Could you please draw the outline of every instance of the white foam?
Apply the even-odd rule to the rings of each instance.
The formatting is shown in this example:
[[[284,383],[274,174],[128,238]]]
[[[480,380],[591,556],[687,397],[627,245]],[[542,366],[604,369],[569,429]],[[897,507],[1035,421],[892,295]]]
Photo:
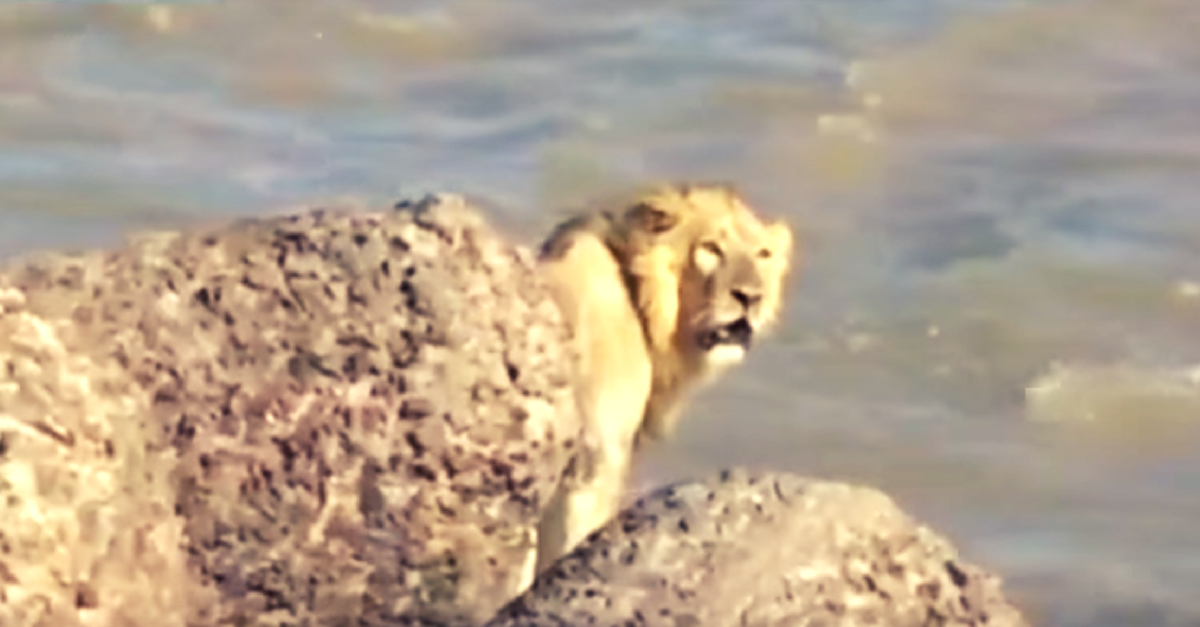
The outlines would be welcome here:
[[[1200,367],[1184,368],[1167,368],[1145,367],[1126,364],[1106,365],[1084,364],[1053,364],[1049,371],[1035,379],[1026,389],[1026,415],[1032,421],[1067,423],[1118,421],[1144,423],[1151,420],[1187,420],[1200,419]]]

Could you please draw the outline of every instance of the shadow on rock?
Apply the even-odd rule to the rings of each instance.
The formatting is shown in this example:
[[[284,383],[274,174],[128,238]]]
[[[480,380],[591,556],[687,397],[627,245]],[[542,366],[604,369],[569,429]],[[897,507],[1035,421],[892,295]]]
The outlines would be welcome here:
[[[487,626],[492,627],[583,625],[658,625],[674,627],[887,625],[891,627],[937,625],[1023,627],[1028,623],[1001,593],[999,579],[961,560],[947,541],[910,519],[885,495],[872,489],[812,480],[779,473],[753,473],[737,469],[703,483],[687,483],[661,489],[639,501],[540,576],[533,588],[504,608]]]
[[[44,256],[10,268],[0,279],[0,429],[0,623],[7,625],[348,625],[481,623],[515,593],[531,546],[536,521],[579,436],[567,332],[526,251],[507,245],[458,197],[444,195],[383,212],[341,209],[246,221],[215,230],[142,236],[120,251]]]

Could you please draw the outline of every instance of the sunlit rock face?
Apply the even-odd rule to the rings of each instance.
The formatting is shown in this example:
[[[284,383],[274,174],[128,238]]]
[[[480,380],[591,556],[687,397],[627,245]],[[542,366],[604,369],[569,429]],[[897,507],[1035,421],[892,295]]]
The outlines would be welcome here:
[[[504,243],[461,198],[440,195],[385,211],[343,207],[247,221],[215,229],[141,236],[119,251],[45,256],[12,266],[4,275],[0,341],[0,515],[0,622],[6,625],[88,625],[479,624],[518,591],[539,512],[572,453],[580,428],[572,395],[570,338],[526,251]]]

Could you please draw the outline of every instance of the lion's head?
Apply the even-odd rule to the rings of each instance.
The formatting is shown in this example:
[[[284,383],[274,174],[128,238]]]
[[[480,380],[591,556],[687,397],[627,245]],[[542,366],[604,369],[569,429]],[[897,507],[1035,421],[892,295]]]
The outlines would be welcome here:
[[[716,370],[742,361],[753,342],[772,326],[782,310],[785,280],[792,264],[793,231],[783,221],[764,221],[728,185],[664,186],[639,197],[638,201],[613,217],[615,224],[610,245],[625,261],[630,286],[645,327],[651,351],[658,356],[675,355],[684,362],[676,365],[689,370]]]

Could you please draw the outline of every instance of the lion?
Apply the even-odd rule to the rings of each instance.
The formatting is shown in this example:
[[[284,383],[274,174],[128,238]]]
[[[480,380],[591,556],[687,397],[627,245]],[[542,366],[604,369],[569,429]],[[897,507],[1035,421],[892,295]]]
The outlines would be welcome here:
[[[538,262],[580,346],[580,387],[578,394],[586,428],[582,450],[553,497],[539,527],[535,572],[540,572],[615,515],[636,455],[650,442],[663,440],[673,432],[687,396],[745,358],[750,347],[774,325],[782,309],[785,283],[792,264],[793,233],[784,221],[763,221],[731,186],[717,184],[652,186],[613,208],[588,211],[557,226],[542,245]]]

